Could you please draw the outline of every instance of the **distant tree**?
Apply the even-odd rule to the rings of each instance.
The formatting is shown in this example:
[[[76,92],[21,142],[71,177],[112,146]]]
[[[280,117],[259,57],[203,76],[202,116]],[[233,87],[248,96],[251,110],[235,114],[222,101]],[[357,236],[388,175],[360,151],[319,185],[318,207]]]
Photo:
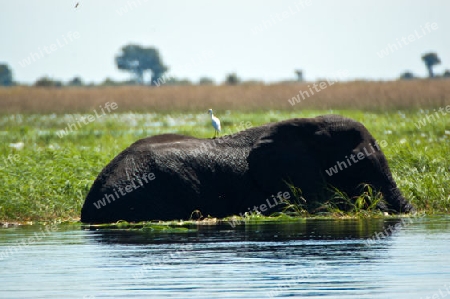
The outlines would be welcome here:
[[[84,84],[81,78],[79,77],[74,77],[74,78],[70,80],[67,84],[69,86],[83,86]]]
[[[429,78],[434,78],[434,76],[433,67],[441,63],[440,59],[436,53],[432,52],[428,53],[427,53],[422,56],[422,60],[423,60],[428,70],[429,74]]]
[[[114,80],[110,78],[106,78],[101,84],[100,82],[100,86],[115,86],[120,85],[120,83],[115,81]]]
[[[137,45],[125,45],[121,50],[122,52],[115,59],[118,69],[134,73],[136,80],[138,84],[144,84],[144,73],[147,71],[151,71],[151,75],[150,84],[153,85],[157,82],[168,69],[162,62],[158,50],[152,47],[147,48]]]
[[[6,64],[0,64],[0,86],[10,86],[14,85],[13,77],[12,72],[8,65]]]
[[[99,86],[125,86],[136,85],[136,83],[134,80],[116,81],[112,79],[107,77],[104,81],[99,84]]]
[[[171,77],[167,79],[164,84],[168,85],[177,86],[181,86],[192,85],[192,82],[188,79],[183,79],[172,77]]]
[[[303,71],[301,70],[295,70],[295,72],[297,76],[297,81],[299,82],[303,82],[304,80],[303,75]]]
[[[408,71],[405,72],[400,75],[400,79],[403,80],[410,80],[415,78],[414,74],[412,72]]]
[[[264,81],[252,79],[244,81],[242,81],[241,84],[244,85],[248,86],[253,85],[263,85],[265,84]]]
[[[62,82],[60,81],[54,80],[46,76],[39,78],[34,84],[34,86],[41,87],[60,87],[62,86]]]
[[[450,78],[450,70],[445,70],[445,71],[442,76],[445,78]]]
[[[240,83],[240,80],[236,74],[237,73],[231,73],[226,76],[225,83],[228,85],[236,85]]]
[[[206,77],[202,77],[201,79],[200,77],[199,84],[200,85],[214,85],[215,83],[213,79]]]

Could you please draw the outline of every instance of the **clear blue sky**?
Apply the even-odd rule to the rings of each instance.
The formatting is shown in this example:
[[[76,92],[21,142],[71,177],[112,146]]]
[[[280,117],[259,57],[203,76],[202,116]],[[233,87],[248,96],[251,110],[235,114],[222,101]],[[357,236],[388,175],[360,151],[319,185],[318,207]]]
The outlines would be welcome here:
[[[450,68],[450,0],[381,0],[373,1],[351,0],[300,0],[264,1],[232,0],[220,1],[200,0],[180,1],[142,0],[13,0],[0,0],[0,62],[9,64],[17,81],[29,83],[44,75],[65,81],[79,75],[87,82],[100,82],[107,77],[120,80],[130,78],[129,74],[117,70],[113,60],[122,46],[130,42],[159,48],[164,63],[170,67],[170,75],[195,80],[206,75],[221,83],[227,73],[236,72],[241,78],[271,81],[294,79],[294,69],[302,69],[306,80],[335,77],[340,72],[347,70],[344,80],[358,78],[363,79],[384,80],[396,78],[402,71],[409,70],[420,76],[426,76],[426,69],[420,58],[423,53],[436,50],[443,63],[435,68],[438,74]],[[388,55],[380,58],[380,51],[387,48],[388,44],[396,44],[398,48],[388,48]],[[24,58],[29,60],[29,66],[23,63]]]

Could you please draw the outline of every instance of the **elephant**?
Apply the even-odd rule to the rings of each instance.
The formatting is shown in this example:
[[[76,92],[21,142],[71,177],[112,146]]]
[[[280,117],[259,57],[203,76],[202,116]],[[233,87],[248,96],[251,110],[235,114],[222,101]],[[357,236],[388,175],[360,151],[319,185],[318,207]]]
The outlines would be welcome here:
[[[81,211],[81,223],[109,223],[121,220],[132,222],[156,220],[173,220],[190,219],[194,210],[205,216],[221,218],[255,211],[264,215],[270,215],[282,209],[282,199],[292,198],[294,194],[287,184],[300,190],[310,208],[325,200],[330,185],[351,197],[361,195],[360,184],[368,184],[383,194],[384,200],[378,207],[381,211],[396,213],[409,213],[414,208],[402,195],[393,178],[384,154],[372,135],[360,122],[338,115],[324,115],[313,118],[296,118],[249,128],[237,133],[216,138],[204,139],[176,134],[162,134],[138,140],[115,157],[101,172],[95,180],[87,195]]]

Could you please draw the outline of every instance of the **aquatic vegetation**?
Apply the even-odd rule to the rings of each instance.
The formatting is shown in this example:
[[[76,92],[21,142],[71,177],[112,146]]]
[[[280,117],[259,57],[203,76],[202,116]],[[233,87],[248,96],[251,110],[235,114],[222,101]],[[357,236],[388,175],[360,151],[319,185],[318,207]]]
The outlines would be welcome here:
[[[335,216],[339,217],[343,216],[360,217],[362,216],[367,217],[383,214],[377,209],[377,206],[385,204],[382,193],[373,189],[371,185],[365,184],[361,184],[361,194],[351,198],[344,192],[332,186],[329,186],[328,195],[325,191],[322,197],[325,202],[319,203],[314,203],[319,206],[308,206],[308,201],[303,196],[301,189],[291,184],[287,183],[291,193],[294,196],[289,199],[284,199],[283,203],[284,203],[281,214],[296,217],[311,217],[316,215],[327,216]],[[276,213],[273,215],[277,215],[281,213]]]
[[[307,204],[307,200],[303,197],[301,189],[288,182],[285,182],[289,188],[290,192],[290,193],[294,196],[288,199],[283,199],[285,205],[282,209],[282,214],[288,215],[291,216],[302,217],[307,216],[310,214],[308,210]]]
[[[330,188],[334,195],[326,202],[324,204],[322,208],[332,214],[338,215],[363,216],[367,217],[368,216],[379,215],[382,213],[376,208],[380,205],[385,205],[382,193],[376,190],[374,190],[372,186],[368,184],[361,184],[361,194],[352,198],[338,189],[331,186]]]
[[[151,135],[165,133],[180,133],[202,138],[211,138],[211,125],[209,115],[202,110],[197,113],[112,113],[93,122],[88,123],[61,138],[56,134],[76,118],[91,113],[74,115],[62,114],[22,114],[0,115],[0,221],[11,222],[66,220],[77,220],[85,197],[93,181],[104,166],[121,151],[137,140]],[[336,113],[361,121],[378,140],[387,158],[395,180],[406,198],[420,211],[436,214],[450,212],[450,137],[450,115],[439,117],[419,128],[415,125],[431,113],[436,113],[432,109],[421,111],[364,112],[360,111],[334,110],[270,111],[249,113],[229,111],[218,111],[224,135],[234,133],[245,127],[261,125],[265,123],[297,117],[313,117],[321,114]],[[352,199],[347,204],[356,214],[365,215],[367,209],[371,210],[379,199],[375,191],[366,189],[360,199]],[[300,193],[286,206],[285,215],[276,214],[273,218],[282,217],[285,221],[291,216],[302,217],[307,215],[303,200]],[[250,215],[246,223],[262,221],[262,215]],[[317,212],[333,214],[333,208],[331,204]],[[345,203],[345,196],[341,194],[339,200]],[[335,209],[336,215],[342,214]]]

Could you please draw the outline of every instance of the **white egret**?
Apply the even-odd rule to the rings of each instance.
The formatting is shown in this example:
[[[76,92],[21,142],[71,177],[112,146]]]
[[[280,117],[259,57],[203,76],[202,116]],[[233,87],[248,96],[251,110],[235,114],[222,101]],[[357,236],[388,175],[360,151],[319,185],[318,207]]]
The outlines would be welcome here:
[[[220,121],[218,118],[213,115],[213,110],[211,109],[209,109],[208,112],[211,116],[211,118],[212,124],[215,130],[214,138],[218,135],[221,130],[221,126]]]

